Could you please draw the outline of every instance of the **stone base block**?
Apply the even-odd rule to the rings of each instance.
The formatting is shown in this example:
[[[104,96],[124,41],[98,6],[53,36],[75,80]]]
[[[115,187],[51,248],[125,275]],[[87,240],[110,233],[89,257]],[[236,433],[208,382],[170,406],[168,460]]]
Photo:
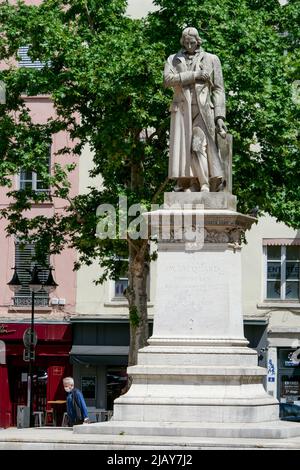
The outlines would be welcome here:
[[[233,195],[228,192],[169,192],[164,194],[164,208],[167,209],[175,205],[183,209],[185,205],[190,205],[194,210],[197,205],[203,205],[205,209],[225,209],[233,211],[236,211],[237,203],[237,198]]]
[[[142,424],[150,420],[154,420],[165,423],[173,419],[177,424],[181,424],[187,420],[191,423],[199,423],[203,424],[212,423],[244,423],[247,419],[247,424],[252,423],[270,422],[278,420],[278,405],[274,405],[262,404],[254,406],[255,399],[250,407],[245,404],[239,406],[235,403],[228,404],[220,399],[218,406],[215,400],[210,402],[207,398],[202,404],[195,405],[187,404],[182,404],[176,407],[172,404],[145,403],[125,405],[119,407],[115,404],[115,412],[116,422],[122,423],[127,422],[124,418],[130,417],[130,421],[140,422]]]
[[[164,422],[176,421],[180,423],[189,421],[193,423],[218,422],[223,423],[254,422],[278,420],[279,413],[278,402],[266,392],[263,386],[263,379],[266,374],[266,370],[257,366],[257,357],[256,352],[246,347],[235,346],[198,346],[191,343],[184,345],[177,340],[178,345],[151,345],[140,350],[138,356],[138,365],[128,368],[128,374],[132,377],[133,382],[128,392],[117,399],[114,404],[114,420],[121,422],[136,421],[145,422],[149,421]],[[151,343],[160,342],[159,338],[152,337]],[[237,342],[243,342],[241,337]],[[195,338],[197,343],[201,339]]]
[[[138,366],[160,366],[165,365],[166,367],[173,366],[213,366],[217,365],[220,367],[224,366],[245,367],[257,367],[257,355],[256,351],[246,347],[233,346],[229,347],[216,345],[210,346],[202,346],[189,344],[185,345],[180,344],[179,340],[172,346],[164,345],[160,346],[152,345],[155,340],[153,337],[148,341],[152,344],[140,350],[138,354]]]
[[[197,437],[212,438],[227,438],[240,439],[244,438],[261,439],[284,439],[300,436],[300,427],[299,423],[291,423],[278,420],[274,422],[254,423],[225,424],[221,423],[195,423],[185,422],[179,423],[171,422],[157,423],[153,421],[146,422],[130,421],[121,423],[112,421],[101,423],[91,424],[87,426],[74,426],[74,434],[97,435],[110,435],[113,443],[113,436],[139,436],[140,440],[142,436],[169,437],[188,437],[193,438]]]

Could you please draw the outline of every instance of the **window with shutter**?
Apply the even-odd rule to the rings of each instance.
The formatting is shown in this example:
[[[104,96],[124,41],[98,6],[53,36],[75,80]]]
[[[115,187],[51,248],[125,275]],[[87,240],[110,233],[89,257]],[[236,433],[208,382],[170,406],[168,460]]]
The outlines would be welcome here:
[[[114,282],[114,293],[112,301],[113,300],[121,300],[125,299],[125,295],[124,293],[125,291],[128,287],[128,259],[124,258],[119,258],[117,261],[121,263],[120,275]],[[147,299],[149,302],[150,298],[150,277],[148,274],[147,281]]]
[[[266,246],[266,299],[299,301],[300,295],[300,245],[274,245]]]
[[[18,56],[20,60],[19,59],[18,65],[19,67],[32,68],[40,69],[44,67],[45,63],[40,62],[39,60],[35,61],[32,61],[32,60],[28,55],[29,46],[27,45],[28,46],[23,46],[18,49]]]
[[[37,192],[49,192],[49,186],[42,179],[40,174],[30,170],[26,169],[21,169],[19,176],[19,189],[24,190],[28,189]],[[50,175],[51,159],[51,146],[49,146],[49,151],[46,160],[49,175]]]
[[[31,305],[31,292],[29,286],[31,276],[28,270],[32,270],[33,266],[37,263],[34,260],[35,248],[33,244],[22,245],[17,242],[15,245],[15,264],[22,287],[14,296],[14,306],[27,306]],[[37,293],[35,295],[35,306],[48,306],[49,302],[49,296],[47,292],[42,289]],[[38,265],[38,267],[42,271],[39,271],[39,278],[42,283],[47,280],[48,273],[49,271]],[[49,262],[49,258],[48,256],[47,262]]]
[[[128,286],[128,273],[127,275],[128,267],[128,260],[126,259],[121,258],[117,261],[122,264],[120,276],[119,278],[115,280],[114,293],[114,298],[118,298],[124,299],[124,292],[125,290]]]

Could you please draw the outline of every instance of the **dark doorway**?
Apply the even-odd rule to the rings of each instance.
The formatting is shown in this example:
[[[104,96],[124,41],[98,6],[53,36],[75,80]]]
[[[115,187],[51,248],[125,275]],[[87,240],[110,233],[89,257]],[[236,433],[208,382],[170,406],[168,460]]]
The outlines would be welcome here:
[[[10,392],[13,409],[12,415],[14,424],[16,424],[17,416],[17,410],[19,405],[27,405],[27,397],[28,375],[28,367],[13,367],[9,367],[9,380]],[[46,408],[47,394],[47,383],[48,377],[47,370],[40,367],[33,367],[33,411],[41,411],[45,412]]]

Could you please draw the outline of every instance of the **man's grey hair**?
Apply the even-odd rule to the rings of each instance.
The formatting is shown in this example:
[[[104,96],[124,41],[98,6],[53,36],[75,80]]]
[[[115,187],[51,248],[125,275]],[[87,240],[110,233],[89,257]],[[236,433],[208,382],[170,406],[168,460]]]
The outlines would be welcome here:
[[[74,385],[74,379],[71,377],[65,377],[64,379],[63,377],[63,381],[64,385],[65,383],[69,383],[73,385]]]
[[[197,29],[193,27],[186,27],[182,32],[182,36],[180,42],[183,47],[184,43],[184,39],[188,36],[192,36],[195,37],[199,46],[201,45],[202,41],[200,37]]]

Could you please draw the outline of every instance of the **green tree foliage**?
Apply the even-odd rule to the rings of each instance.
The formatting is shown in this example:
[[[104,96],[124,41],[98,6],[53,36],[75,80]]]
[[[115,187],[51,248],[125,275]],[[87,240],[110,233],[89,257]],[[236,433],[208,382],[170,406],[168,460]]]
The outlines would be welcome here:
[[[117,205],[119,196],[127,196],[129,205],[142,202],[149,208],[151,202],[161,202],[162,189],[166,187],[170,91],[162,87],[162,72],[166,56],[178,50],[182,27],[193,25],[199,29],[205,50],[215,53],[221,58],[226,86],[228,127],[234,138],[234,192],[238,197],[240,211],[247,212],[256,207],[293,227],[300,226],[298,135],[299,99],[296,86],[299,75],[299,0],[291,0],[283,7],[275,0],[192,0],[180,2],[173,0],[154,0],[159,9],[144,20],[133,20],[125,16],[126,0],[46,0],[39,6],[29,6],[20,1],[15,6],[4,0],[0,5],[0,60],[6,64],[0,75],[7,87],[7,102],[0,106],[0,185],[11,185],[11,176],[18,173],[20,167],[38,172],[52,189],[50,194],[10,188],[12,204],[2,212],[9,222],[8,232],[26,240],[36,241],[40,257],[48,250],[58,254],[67,243],[79,251],[79,263],[89,264],[97,258],[104,271],[101,281],[108,276],[117,277],[122,265],[114,260],[129,256],[129,287],[127,291],[130,311],[135,313],[131,326],[132,351],[130,362],[135,363],[137,349],[145,344],[147,333],[147,308],[146,279],[151,258],[147,240],[101,240],[94,235],[97,222],[96,209],[101,202]],[[74,154],[79,158],[86,143],[92,148],[94,164],[90,176],[102,175],[102,188],[90,186],[88,193],[71,198],[68,174],[73,168]],[[33,123],[23,95],[51,94],[57,115],[42,125]],[[74,148],[62,148],[58,153],[71,158],[69,165],[55,164],[49,177],[44,158],[53,135],[65,129],[75,144]],[[52,219],[41,216],[30,220],[26,215],[32,203],[57,197],[66,199],[68,208],[65,214],[56,214]],[[18,48],[28,44],[31,60],[40,60],[45,66],[40,70],[17,67],[11,58],[17,58]],[[259,143],[259,151],[253,152],[251,144]]]
[[[151,36],[156,29],[156,39],[161,38],[164,29],[168,54],[178,50],[178,38],[183,27],[192,25],[198,28],[205,50],[217,54],[222,62],[227,98],[227,122],[234,139],[233,172],[234,192],[238,197],[240,211],[248,212],[254,207],[269,213],[290,226],[299,227],[300,223],[299,202],[300,198],[299,122],[300,87],[298,87],[298,101],[294,99],[292,83],[299,78],[299,38],[300,4],[299,0],[290,0],[287,5],[281,6],[277,0],[191,0],[184,2],[174,2],[174,0],[154,0],[155,4],[161,8],[151,16]],[[253,152],[250,144],[260,143],[260,152]]]
[[[59,253],[66,243],[78,249],[79,259],[76,268],[82,263],[90,264],[96,258],[104,270],[100,282],[108,276],[117,277],[123,266],[116,259],[129,257],[129,285],[127,292],[130,310],[136,312],[131,323],[131,349],[129,363],[135,363],[137,349],[145,345],[148,334],[147,309],[147,276],[151,257],[147,240],[101,240],[95,236],[97,222],[96,209],[102,203],[109,203],[117,207],[120,195],[128,197],[128,206],[134,203],[143,203],[148,206],[157,199],[160,187],[166,183],[167,161],[168,98],[162,87],[162,67],[165,55],[163,42],[151,42],[145,34],[144,22],[124,17],[126,2],[122,0],[82,1],[45,0],[40,6],[26,6],[20,1],[16,8],[5,1],[0,7],[0,58],[8,63],[12,57],[16,57],[20,46],[30,45],[29,54],[32,60],[40,60],[45,66],[40,70],[10,66],[0,74],[7,87],[7,104],[0,109],[1,153],[2,159],[0,170],[2,184],[10,184],[10,175],[18,172],[20,167],[38,172],[52,185],[51,194],[35,193],[31,190],[11,191],[12,205],[2,212],[9,220],[9,234],[16,234],[25,242],[30,240],[36,242],[38,256],[42,257],[46,252]],[[60,153],[73,159],[75,153],[79,157],[85,144],[90,145],[95,163],[90,176],[102,175],[103,187],[90,187],[89,193],[71,198],[67,172],[74,167],[56,163],[49,178],[42,158],[53,134],[65,129],[76,144],[74,149],[64,148]],[[43,125],[34,125],[22,95],[51,94],[57,115]],[[32,201],[37,202],[58,197],[65,198],[69,204],[65,214],[56,214],[52,219],[41,216],[29,219],[25,215]]]

